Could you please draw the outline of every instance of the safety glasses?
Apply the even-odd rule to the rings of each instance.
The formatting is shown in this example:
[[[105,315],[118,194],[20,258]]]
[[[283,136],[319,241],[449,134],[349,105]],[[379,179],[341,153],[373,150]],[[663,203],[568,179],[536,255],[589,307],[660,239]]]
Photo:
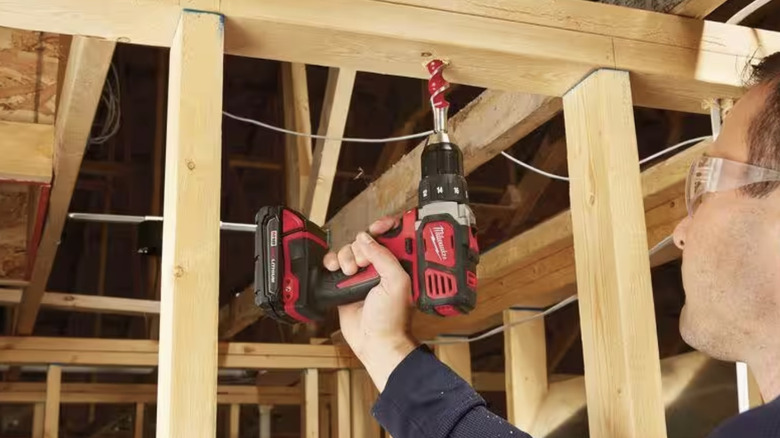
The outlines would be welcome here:
[[[724,191],[736,189],[752,184],[766,182],[773,182],[780,181],[780,171],[765,168],[721,158],[702,156],[691,164],[686,183],[686,203],[689,216],[693,215],[702,201],[703,195],[707,193]]]

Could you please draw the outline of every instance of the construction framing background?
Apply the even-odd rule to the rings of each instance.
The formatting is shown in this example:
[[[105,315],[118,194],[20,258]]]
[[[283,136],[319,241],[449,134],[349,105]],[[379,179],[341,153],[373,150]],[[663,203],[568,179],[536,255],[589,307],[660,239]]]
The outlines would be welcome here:
[[[10,0],[0,3],[0,26],[72,35],[54,128],[0,123],[2,156],[0,176],[52,187],[30,284],[0,290],[0,300],[18,305],[13,337],[0,338],[0,363],[12,365],[48,364],[47,384],[6,384],[0,393],[0,402],[33,403],[43,436],[56,438],[60,403],[134,403],[142,427],[144,404],[157,403],[157,436],[213,437],[219,404],[230,404],[230,436],[238,436],[241,403],[303,405],[303,436],[367,437],[381,434],[367,412],[376,392],[355,358],[343,346],[218,343],[260,318],[250,288],[221,310],[218,306],[222,86],[224,53],[285,62],[284,83],[288,127],[310,133],[305,63],[330,67],[319,133],[335,138],[343,134],[357,71],[425,78],[420,61],[431,55],[451,61],[445,75],[451,82],[490,88],[477,101],[450,121],[451,134],[463,148],[467,173],[486,161],[563,110],[566,128],[566,141],[549,142],[549,149],[567,147],[572,209],[484,254],[479,268],[480,298],[474,314],[443,320],[416,314],[413,332],[422,338],[476,333],[502,319],[510,323],[526,314],[515,305],[544,306],[558,301],[577,286],[586,371],[584,378],[548,383],[543,320],[510,329],[505,336],[505,385],[511,421],[542,437],[587,403],[590,435],[601,437],[666,437],[664,406],[707,359],[695,354],[674,358],[678,372],[661,372],[649,269],[680,254],[667,253],[649,261],[647,248],[665,238],[684,213],[682,186],[689,160],[703,149],[704,143],[640,173],[633,105],[688,112],[707,113],[706,100],[741,96],[743,72],[755,58],[780,50],[780,33],[700,20],[722,1],[701,2],[689,18],[577,0],[492,0],[484,4],[455,0],[295,0],[106,0]],[[122,302],[115,299],[48,292],[46,288],[102,88],[117,42],[170,47],[161,300]],[[331,227],[334,246],[348,241],[378,215],[398,213],[415,202],[421,145],[404,157],[326,223],[341,142],[290,139],[287,147],[288,199],[316,222]],[[159,342],[31,337],[40,306],[159,315]],[[62,365],[157,366],[158,386],[118,387],[62,384]],[[301,369],[303,382],[298,388],[219,387],[216,380],[220,368]],[[477,387],[488,377],[472,373],[468,343],[437,346],[437,355]],[[319,375],[323,369],[336,371],[332,379]]]

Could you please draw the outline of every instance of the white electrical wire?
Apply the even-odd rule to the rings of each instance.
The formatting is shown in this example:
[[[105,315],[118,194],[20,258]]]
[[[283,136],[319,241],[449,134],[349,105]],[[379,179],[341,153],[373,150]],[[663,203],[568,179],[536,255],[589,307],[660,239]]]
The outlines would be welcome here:
[[[89,139],[89,144],[104,144],[111,138],[118,133],[121,125],[121,92],[118,74],[115,66],[112,62],[111,67],[111,74],[106,80],[101,96],[101,100],[106,108],[104,120],[100,130],[99,134]]]
[[[659,157],[667,154],[687,145],[711,138],[710,136],[703,136],[683,141],[654,154],[639,161],[639,164],[642,165]],[[550,178],[567,182],[571,180],[567,177],[561,176],[544,171],[522,161],[504,152],[500,152],[504,157],[529,170]]]
[[[770,0],[755,0],[747,5],[726,21],[726,23],[731,24],[738,24],[745,20],[749,16],[755,12],[762,7],[766,5],[772,1]]]
[[[508,159],[521,166],[529,170],[552,179],[568,182],[570,178],[550,173],[539,169],[516,158],[503,151],[502,150],[501,154]]]
[[[659,157],[667,154],[687,145],[698,142],[706,140],[711,138],[711,136],[701,136],[703,137],[698,137],[687,140],[684,141],[669,147],[663,150],[649,156],[639,161],[639,164],[642,165]]]
[[[371,139],[365,138],[335,137],[331,137],[313,134],[303,133],[278,127],[273,125],[255,120],[234,115],[224,110],[223,115],[233,119],[255,125],[278,132],[290,135],[319,139],[335,141],[362,143],[382,143],[407,140],[430,136],[434,131],[432,130],[419,133],[395,137]]]
[[[563,300],[538,313],[514,322],[509,325],[501,325],[479,335],[471,337],[450,337],[442,339],[431,340],[422,342],[427,345],[435,345],[465,343],[470,343],[485,339],[506,331],[509,328],[549,315],[578,300],[577,294],[570,296]],[[662,240],[649,250],[648,255],[650,257],[673,242],[673,236],[671,235]]]

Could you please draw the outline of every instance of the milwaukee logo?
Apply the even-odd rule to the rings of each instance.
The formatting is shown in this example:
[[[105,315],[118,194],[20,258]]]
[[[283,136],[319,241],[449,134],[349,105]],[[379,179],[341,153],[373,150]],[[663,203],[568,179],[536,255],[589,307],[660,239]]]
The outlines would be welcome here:
[[[448,258],[448,252],[446,246],[444,242],[445,235],[445,231],[443,226],[439,225],[431,228],[430,237],[435,252],[438,258],[442,261],[446,261]]]

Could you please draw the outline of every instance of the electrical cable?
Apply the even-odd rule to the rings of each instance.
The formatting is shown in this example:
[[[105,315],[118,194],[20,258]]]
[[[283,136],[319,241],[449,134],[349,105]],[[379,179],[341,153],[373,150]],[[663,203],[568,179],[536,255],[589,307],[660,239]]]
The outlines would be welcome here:
[[[680,142],[663,150],[649,156],[639,161],[639,164],[642,165],[659,157],[665,155],[678,149],[684,146],[706,140],[711,138],[711,136],[702,136]]]
[[[507,329],[551,314],[561,309],[578,300],[577,294],[570,296],[559,302],[543,310],[538,313],[514,322],[508,326],[504,324],[489,330],[479,335],[470,337],[453,337],[449,338],[425,341],[423,343],[427,345],[436,345],[466,343],[470,343],[485,339],[506,331]],[[673,242],[673,236],[671,235],[662,240],[649,250],[648,255],[650,257]]]
[[[755,0],[740,10],[726,21],[727,24],[739,24],[759,9],[764,6],[771,2],[771,0]]]
[[[433,133],[433,130],[403,136],[371,139],[367,138],[341,137],[331,137],[313,134],[304,133],[279,127],[266,123],[255,120],[234,115],[224,110],[223,115],[235,120],[240,121],[258,126],[274,131],[290,135],[326,140],[347,142],[364,143],[382,143],[407,140],[427,137]]]
[[[101,94],[101,101],[105,106],[105,116],[99,133],[89,139],[89,144],[103,144],[118,133],[121,125],[121,92],[118,74],[115,66],[112,62],[111,67],[111,75],[107,77],[104,87]]]
[[[674,151],[684,146],[711,138],[711,136],[703,136],[683,141],[649,156],[639,161],[639,165],[642,165],[659,157]],[[503,156],[517,164],[529,170],[552,179],[569,182],[569,178],[544,171],[522,161],[504,152],[500,152]]]
[[[508,159],[521,166],[529,170],[546,177],[557,180],[568,182],[570,181],[568,177],[566,177],[546,172],[522,161],[510,155],[504,151],[502,151],[501,154]]]

